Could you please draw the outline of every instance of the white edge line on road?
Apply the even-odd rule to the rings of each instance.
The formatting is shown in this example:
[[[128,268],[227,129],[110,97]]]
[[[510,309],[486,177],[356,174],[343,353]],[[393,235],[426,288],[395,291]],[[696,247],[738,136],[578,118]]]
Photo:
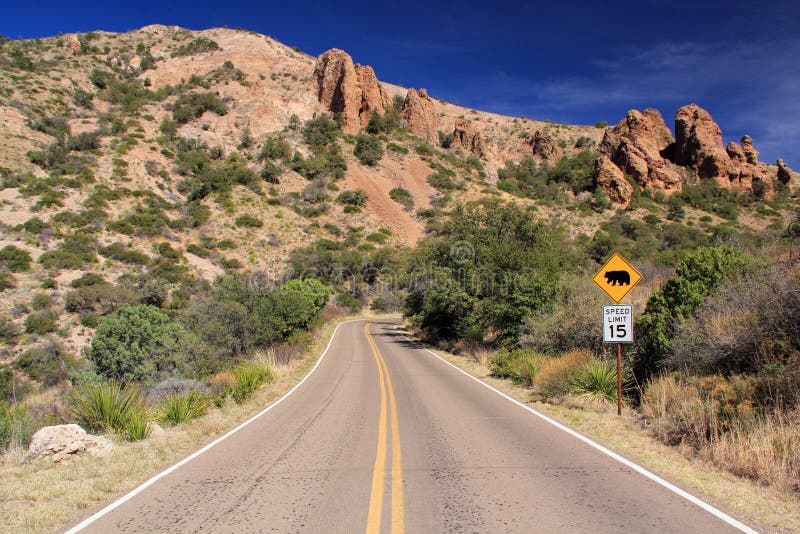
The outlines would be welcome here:
[[[153,484],[209,450],[232,435],[250,424],[267,413],[285,400],[311,376],[319,366],[328,352],[340,326],[347,323],[357,321],[362,319],[354,319],[341,322],[336,326],[326,347],[316,364],[305,376],[302,380],[280,398],[258,413],[239,425],[170,467],[156,475],[75,526],[67,530],[65,534],[72,534],[77,533],[146,489]]]
[[[467,372],[428,349],[423,347],[424,350],[479,384],[485,387],[509,401],[519,406],[552,425],[592,447],[687,500],[741,531],[750,534],[758,534],[753,529],[731,517],[718,509],[656,475],[643,467],[625,458],[572,429],[560,423],[529,406],[511,397]],[[414,342],[408,337],[409,341]]]

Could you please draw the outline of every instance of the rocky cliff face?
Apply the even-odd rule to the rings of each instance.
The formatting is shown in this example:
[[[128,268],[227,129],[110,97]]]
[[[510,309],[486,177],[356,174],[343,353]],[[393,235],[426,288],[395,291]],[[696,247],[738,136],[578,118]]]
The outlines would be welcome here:
[[[391,100],[383,90],[375,75],[373,67],[356,65],[347,53],[338,49],[332,49],[318,56],[313,75],[317,88],[317,97],[323,111],[342,114],[343,130],[349,133],[354,133],[367,124],[372,113],[384,113],[391,105]]]
[[[610,185],[612,173],[609,164],[613,165],[645,189],[661,190],[669,194],[682,188],[684,179],[714,180],[718,186],[749,191],[758,186],[761,194],[771,195],[773,177],[781,178],[780,164],[776,169],[758,161],[759,153],[754,147],[752,139],[745,134],[740,143],[732,142],[723,148],[721,131],[708,112],[694,103],[679,109],[676,115],[674,140],[660,113],[655,109],[631,110],[621,122],[607,131],[599,147],[600,153],[609,160],[598,163],[595,172],[595,182],[605,188],[611,200],[625,204],[628,200]],[[784,171],[782,175],[787,182],[791,179],[791,173]]]
[[[549,135],[540,131],[536,131],[530,140],[531,149],[533,157],[541,161],[546,161],[552,164],[557,163],[563,156],[563,152],[556,139]]]
[[[682,182],[680,172],[662,155],[673,142],[671,133],[659,112],[654,109],[647,109],[642,112],[635,110],[629,111],[624,119],[613,128],[607,131],[600,146],[600,152],[609,158],[624,173],[633,178],[638,185],[644,188],[659,188],[669,192],[679,189]]]
[[[452,146],[456,147],[460,147],[480,157],[484,156],[484,142],[481,134],[475,131],[471,125],[466,121],[462,119],[458,119],[454,125]]]
[[[623,171],[603,154],[595,162],[595,177],[594,186],[604,188],[610,201],[615,203],[627,205],[630,201],[634,190],[632,185],[624,176]]]
[[[689,167],[702,179],[714,179],[721,187],[730,187],[729,175],[732,168],[730,158],[722,145],[722,133],[719,127],[713,120],[709,112],[693,103],[678,109],[675,121],[675,134],[676,138],[673,158],[676,164]]]
[[[437,133],[437,121],[434,109],[434,106],[425,89],[416,90],[412,88],[408,90],[404,103],[402,113],[404,119],[410,132],[417,136],[425,138],[432,141]]]

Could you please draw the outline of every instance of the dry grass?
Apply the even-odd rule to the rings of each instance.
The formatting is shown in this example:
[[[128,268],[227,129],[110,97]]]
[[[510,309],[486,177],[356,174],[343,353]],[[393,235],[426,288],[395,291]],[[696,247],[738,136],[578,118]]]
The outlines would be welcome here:
[[[624,408],[622,417],[616,416],[616,406],[590,398],[562,397],[557,405],[540,402],[531,402],[531,390],[510,380],[491,377],[488,368],[469,358],[435,350],[437,354],[486,383],[556,419],[689,491],[695,495],[731,514],[757,529],[766,532],[800,532],[800,501],[796,494],[781,490],[777,486],[766,486],[746,477],[737,476],[706,459],[686,454],[686,450],[667,445],[641,429],[641,414],[628,408]],[[750,434],[747,446],[759,450],[758,455],[770,456],[776,443],[782,443],[782,438],[769,437],[770,433],[762,432],[762,438],[756,433]],[[782,430],[775,435],[798,433],[798,420],[786,418],[777,428]],[[745,450],[745,445],[734,449],[740,451]]]
[[[747,382],[741,378],[704,377],[683,383],[674,375],[667,375],[654,380],[647,386],[642,398],[642,413],[652,434],[666,444],[679,445],[689,454],[695,454],[733,473],[797,496],[800,485],[800,408],[788,413],[780,411],[772,413],[758,414],[749,402],[741,400],[752,396],[747,390]]]
[[[533,381],[537,394],[544,398],[551,398],[566,394],[570,391],[569,382],[570,377],[576,373],[579,368],[593,359],[592,354],[587,350],[575,350],[566,353],[559,357],[544,357],[538,360],[535,379]]]
[[[117,441],[115,450],[105,458],[77,457],[64,464],[55,464],[44,461],[33,464],[20,464],[20,460],[25,451],[21,449],[10,450],[0,458],[0,532],[28,533],[52,531],[76,522],[95,509],[127,491],[228,430],[275,400],[296,384],[316,362],[333,332],[335,324],[327,324],[321,328],[318,336],[304,358],[292,360],[289,364],[275,366],[277,379],[258,390],[253,398],[240,405],[229,402],[190,423],[167,429],[163,435],[153,436],[143,442],[131,443]],[[219,374],[215,379],[224,383],[227,379]],[[259,358],[270,359],[272,354],[266,353]]]

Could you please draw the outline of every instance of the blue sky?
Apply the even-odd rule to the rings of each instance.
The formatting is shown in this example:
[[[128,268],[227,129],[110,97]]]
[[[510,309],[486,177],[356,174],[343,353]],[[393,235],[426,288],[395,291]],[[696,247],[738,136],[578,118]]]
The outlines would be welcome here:
[[[796,170],[800,165],[800,2],[652,0],[633,2],[571,1],[511,2],[496,0],[492,2],[336,2],[297,0],[252,3],[237,1],[156,2],[145,0],[122,3],[63,1],[55,2],[13,2],[4,6],[0,32],[7,37],[33,37],[98,29],[124,31],[152,23],[171,24],[197,29],[228,25],[258,31],[314,55],[333,47],[345,49],[360,63],[372,65],[381,80],[406,86],[427,88],[431,94],[462,105],[510,115],[573,123],[618,122],[630,108],[658,107],[671,127],[677,108],[693,101],[709,110],[722,128],[726,142],[750,133],[765,162],[782,157]]]

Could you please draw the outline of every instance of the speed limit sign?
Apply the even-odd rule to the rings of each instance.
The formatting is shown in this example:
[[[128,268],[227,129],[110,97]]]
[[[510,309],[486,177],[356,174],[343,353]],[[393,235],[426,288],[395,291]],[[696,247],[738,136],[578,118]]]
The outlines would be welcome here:
[[[603,307],[603,343],[633,343],[633,330],[632,305],[608,305]]]

